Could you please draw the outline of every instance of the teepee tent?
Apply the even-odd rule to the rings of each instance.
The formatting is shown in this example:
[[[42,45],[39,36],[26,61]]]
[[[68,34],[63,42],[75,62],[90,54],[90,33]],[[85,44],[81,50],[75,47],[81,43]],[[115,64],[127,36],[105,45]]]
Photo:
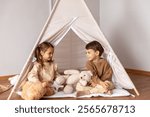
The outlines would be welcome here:
[[[73,53],[72,56],[66,55],[68,56],[63,57],[63,53],[60,57],[58,53],[55,59],[58,59],[63,69],[63,66],[70,66],[68,64],[72,63],[71,67],[74,68],[75,65],[81,65],[83,61],[82,56],[80,56],[84,51],[80,49],[78,53],[76,45],[84,45],[84,44],[80,42],[75,45],[74,41],[70,39],[70,38],[81,39],[85,44],[94,40],[95,40],[101,43],[104,49],[104,56],[112,67],[114,75],[114,82],[121,87],[127,89],[133,89],[138,96],[139,94],[135,87],[133,83],[124,69],[122,65],[112,49],[107,40],[104,36],[96,22],[93,17],[84,0],[56,0],[56,1],[53,8],[51,13],[47,20],[45,25],[30,54],[19,76],[19,80],[17,82],[14,86],[8,98],[9,99],[11,98],[13,93],[18,90],[19,87],[21,83],[26,77],[27,74],[32,66],[32,60],[34,55],[34,51],[37,45],[45,41],[49,41],[50,42],[57,47],[59,44],[61,42],[67,38],[70,37],[66,40],[73,44],[70,46],[72,49],[66,47],[60,46],[60,48],[57,48],[61,55],[61,51],[68,51],[66,50],[72,51],[69,53]],[[66,60],[67,57],[73,58],[70,62],[70,63]],[[72,34],[71,36],[67,36],[68,34]],[[73,55],[76,53],[78,55]],[[77,64],[76,62],[75,60],[77,60]],[[59,67],[59,62],[58,65]]]

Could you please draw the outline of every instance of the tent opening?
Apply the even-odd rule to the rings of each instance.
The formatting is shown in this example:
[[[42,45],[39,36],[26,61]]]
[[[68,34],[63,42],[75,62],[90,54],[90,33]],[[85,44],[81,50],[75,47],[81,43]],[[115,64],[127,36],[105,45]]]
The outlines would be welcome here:
[[[87,61],[85,51],[85,47],[86,43],[82,40],[71,30],[70,30],[60,42],[56,47],[55,45],[54,59],[58,66],[58,70],[61,72],[62,72],[67,69],[76,69],[80,70],[84,69],[86,61]]]

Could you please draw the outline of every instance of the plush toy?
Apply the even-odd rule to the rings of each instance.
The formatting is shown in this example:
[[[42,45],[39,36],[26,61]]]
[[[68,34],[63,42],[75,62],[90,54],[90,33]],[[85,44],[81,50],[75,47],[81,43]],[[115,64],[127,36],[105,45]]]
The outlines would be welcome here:
[[[11,85],[15,85],[15,84],[19,79],[18,80],[19,76],[20,75],[16,75],[11,77],[7,80],[9,80]]]
[[[46,85],[47,85],[45,81],[44,83],[38,82],[32,82],[28,81],[23,85],[22,90],[21,97],[26,100],[37,100],[41,98],[45,95],[46,91]]]
[[[63,91],[65,92],[63,93],[70,94],[77,90],[78,91],[84,88],[84,89],[87,87],[85,87],[90,80],[92,75],[93,74],[89,71],[82,71],[81,73],[77,70],[65,70],[64,73],[65,75],[64,76],[60,76],[56,78],[54,82],[54,86],[56,89],[57,92],[59,88],[64,87]]]
[[[76,95],[77,97],[80,96],[88,95],[98,93],[105,93],[110,94],[112,93],[108,90],[104,88],[103,87],[102,85],[94,83],[90,86],[87,86],[88,82],[92,83],[91,80],[91,79],[93,76],[91,72],[89,71],[82,71],[79,76],[80,76],[80,79],[76,86],[76,91],[77,91]],[[104,81],[107,83],[111,86],[111,83],[108,81]]]
[[[64,74],[68,75],[77,74],[81,73],[77,70],[72,70],[74,69],[70,70],[66,70],[65,69]]]
[[[66,78],[69,76],[61,75],[57,77],[54,82],[53,85],[55,89],[55,92],[57,92],[61,89],[64,88],[64,85],[66,81]]]
[[[63,91],[65,92],[63,93],[69,94],[74,92],[75,90],[76,85],[79,80],[79,76],[80,72],[77,70],[65,70],[64,73],[65,74],[70,76],[66,79],[66,84]]]
[[[40,99],[45,95],[53,95],[54,93],[54,91],[52,87],[50,86],[49,85],[47,82],[42,82],[44,83],[40,82],[34,82],[28,81],[23,85],[22,90],[21,97],[26,100],[36,100]]]
[[[92,74],[90,71],[81,71],[81,73],[79,75],[80,80],[78,82],[76,86],[76,91],[83,91],[91,89],[92,87],[87,86],[88,82],[91,80]]]
[[[46,82],[46,91],[45,96],[50,96],[56,93],[55,92],[55,91],[52,83],[50,82]]]

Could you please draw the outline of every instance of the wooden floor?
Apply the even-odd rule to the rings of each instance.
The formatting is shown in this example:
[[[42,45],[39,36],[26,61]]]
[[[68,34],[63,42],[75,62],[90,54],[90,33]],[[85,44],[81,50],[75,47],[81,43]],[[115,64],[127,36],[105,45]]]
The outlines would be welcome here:
[[[131,79],[135,85],[140,94],[140,96],[136,96],[134,97],[130,96],[124,97],[115,97],[111,98],[110,97],[108,98],[104,97],[100,97],[84,98],[60,98],[50,99],[53,100],[80,100],[78,99],[82,100],[80,99],[85,100],[150,100],[150,77],[148,76],[144,76],[129,74]],[[1,94],[0,95],[0,100],[6,100],[11,90],[11,89]],[[8,78],[0,78],[0,84],[6,85],[9,84],[8,80],[6,79]],[[15,94],[14,94],[12,98],[12,100],[21,100],[23,99],[19,96]],[[134,91],[132,90],[130,90],[128,91],[135,95]]]

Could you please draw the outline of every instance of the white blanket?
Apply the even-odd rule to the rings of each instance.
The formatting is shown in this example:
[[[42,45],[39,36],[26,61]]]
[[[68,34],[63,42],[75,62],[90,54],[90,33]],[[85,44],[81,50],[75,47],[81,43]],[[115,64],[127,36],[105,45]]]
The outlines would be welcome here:
[[[96,97],[100,96],[105,97],[112,97],[127,96],[131,96],[129,95],[134,96],[127,91],[128,90],[123,89],[119,88],[121,89],[117,88],[119,89],[114,89],[112,94],[111,95],[107,94],[100,94],[102,93],[98,94],[92,94],[78,97],[78,98],[89,97]],[[61,91],[62,92],[57,92],[57,93],[51,96],[44,96],[44,98],[55,98],[70,97],[76,97],[76,92],[71,94],[65,94],[65,93]]]
[[[133,95],[126,90],[119,87],[115,89],[114,89],[111,95],[107,94],[103,94],[101,93],[97,94],[93,94],[82,96],[78,97],[80,98],[85,97],[96,97],[100,96],[105,97],[115,97],[126,96],[130,96],[130,95],[134,97],[134,95]],[[51,96],[44,96],[44,98],[56,98],[71,97],[76,97],[76,92],[71,94],[65,94],[65,93],[61,91],[62,92],[57,92],[57,93]],[[14,85],[18,79],[18,75],[15,76],[10,78],[9,79],[11,84]],[[21,91],[18,91],[17,94],[20,95],[21,95]]]

